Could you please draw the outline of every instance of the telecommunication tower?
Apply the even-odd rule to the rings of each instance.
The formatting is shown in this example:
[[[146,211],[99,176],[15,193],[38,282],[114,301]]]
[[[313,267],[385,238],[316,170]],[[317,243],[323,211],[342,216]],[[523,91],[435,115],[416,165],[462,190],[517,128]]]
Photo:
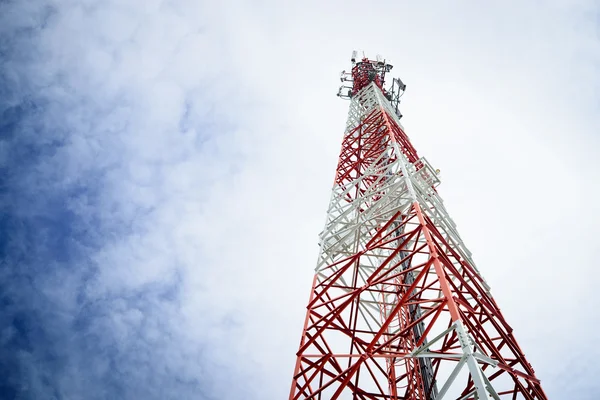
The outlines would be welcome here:
[[[352,54],[352,70],[341,74],[342,86],[337,96],[350,100],[349,112],[324,230],[320,235],[320,250],[290,392],[289,399],[404,399],[417,400],[466,399],[547,399],[542,387],[490,292],[490,288],[476,267],[436,189],[440,182],[439,171],[434,170],[425,158],[419,157],[400,123],[401,116],[398,106],[406,85],[396,77],[386,86],[386,75],[393,67],[379,56],[374,60]]]

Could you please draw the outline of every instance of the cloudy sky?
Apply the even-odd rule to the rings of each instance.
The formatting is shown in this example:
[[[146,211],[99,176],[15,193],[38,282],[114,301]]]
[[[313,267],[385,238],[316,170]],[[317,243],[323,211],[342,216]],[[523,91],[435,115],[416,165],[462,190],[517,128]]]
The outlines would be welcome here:
[[[404,127],[421,155],[442,171],[441,196],[550,398],[597,399],[600,316],[597,296],[600,210],[599,176],[600,8],[594,0],[476,2],[336,1],[53,0],[0,0],[0,399],[279,399],[287,397],[317,253],[317,235],[323,225],[348,105],[336,97],[340,71],[348,68],[352,49],[385,56],[408,87],[402,105]]]

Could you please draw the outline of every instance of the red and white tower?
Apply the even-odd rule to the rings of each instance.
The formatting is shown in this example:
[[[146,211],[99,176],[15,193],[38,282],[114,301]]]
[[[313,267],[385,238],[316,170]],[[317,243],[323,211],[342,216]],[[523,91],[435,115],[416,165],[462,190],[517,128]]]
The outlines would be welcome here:
[[[400,123],[399,100],[406,86],[395,78],[390,86],[385,84],[386,75],[393,67],[384,60],[357,59],[353,52],[351,73],[343,72],[339,97],[350,99],[349,113],[324,230],[320,235],[320,250],[290,393],[290,399],[543,399],[547,398],[491,293],[489,287],[474,263],[436,189],[439,183],[438,174],[423,157],[419,157]]]

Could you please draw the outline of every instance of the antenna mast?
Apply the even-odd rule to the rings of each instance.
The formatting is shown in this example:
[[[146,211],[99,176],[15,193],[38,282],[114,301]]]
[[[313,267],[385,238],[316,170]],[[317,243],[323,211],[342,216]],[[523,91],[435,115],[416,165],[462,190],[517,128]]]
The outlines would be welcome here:
[[[398,77],[385,82],[393,66],[381,57],[359,59],[353,51],[351,72],[342,72],[339,97],[350,100],[349,112],[324,230],[320,235],[320,250],[290,392],[290,399],[384,399],[388,400],[493,399],[547,399],[532,367],[526,359],[509,326],[492,296],[490,288],[476,266],[438,192],[439,170],[434,170],[425,158],[419,157],[400,123],[399,103],[406,86]]]

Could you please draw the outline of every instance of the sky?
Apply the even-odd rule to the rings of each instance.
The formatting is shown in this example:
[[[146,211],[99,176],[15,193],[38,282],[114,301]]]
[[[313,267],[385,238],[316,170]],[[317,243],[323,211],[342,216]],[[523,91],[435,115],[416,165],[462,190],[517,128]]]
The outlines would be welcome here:
[[[336,97],[340,71],[349,69],[352,49],[385,56],[408,87],[402,101],[403,125],[420,155],[441,171],[440,195],[549,397],[593,399],[600,390],[597,341],[600,325],[597,296],[600,210],[599,176],[600,7],[592,0],[457,2],[260,1],[124,0],[0,0],[0,399],[278,399],[287,397],[318,251],[318,234],[323,225],[349,103]]]

